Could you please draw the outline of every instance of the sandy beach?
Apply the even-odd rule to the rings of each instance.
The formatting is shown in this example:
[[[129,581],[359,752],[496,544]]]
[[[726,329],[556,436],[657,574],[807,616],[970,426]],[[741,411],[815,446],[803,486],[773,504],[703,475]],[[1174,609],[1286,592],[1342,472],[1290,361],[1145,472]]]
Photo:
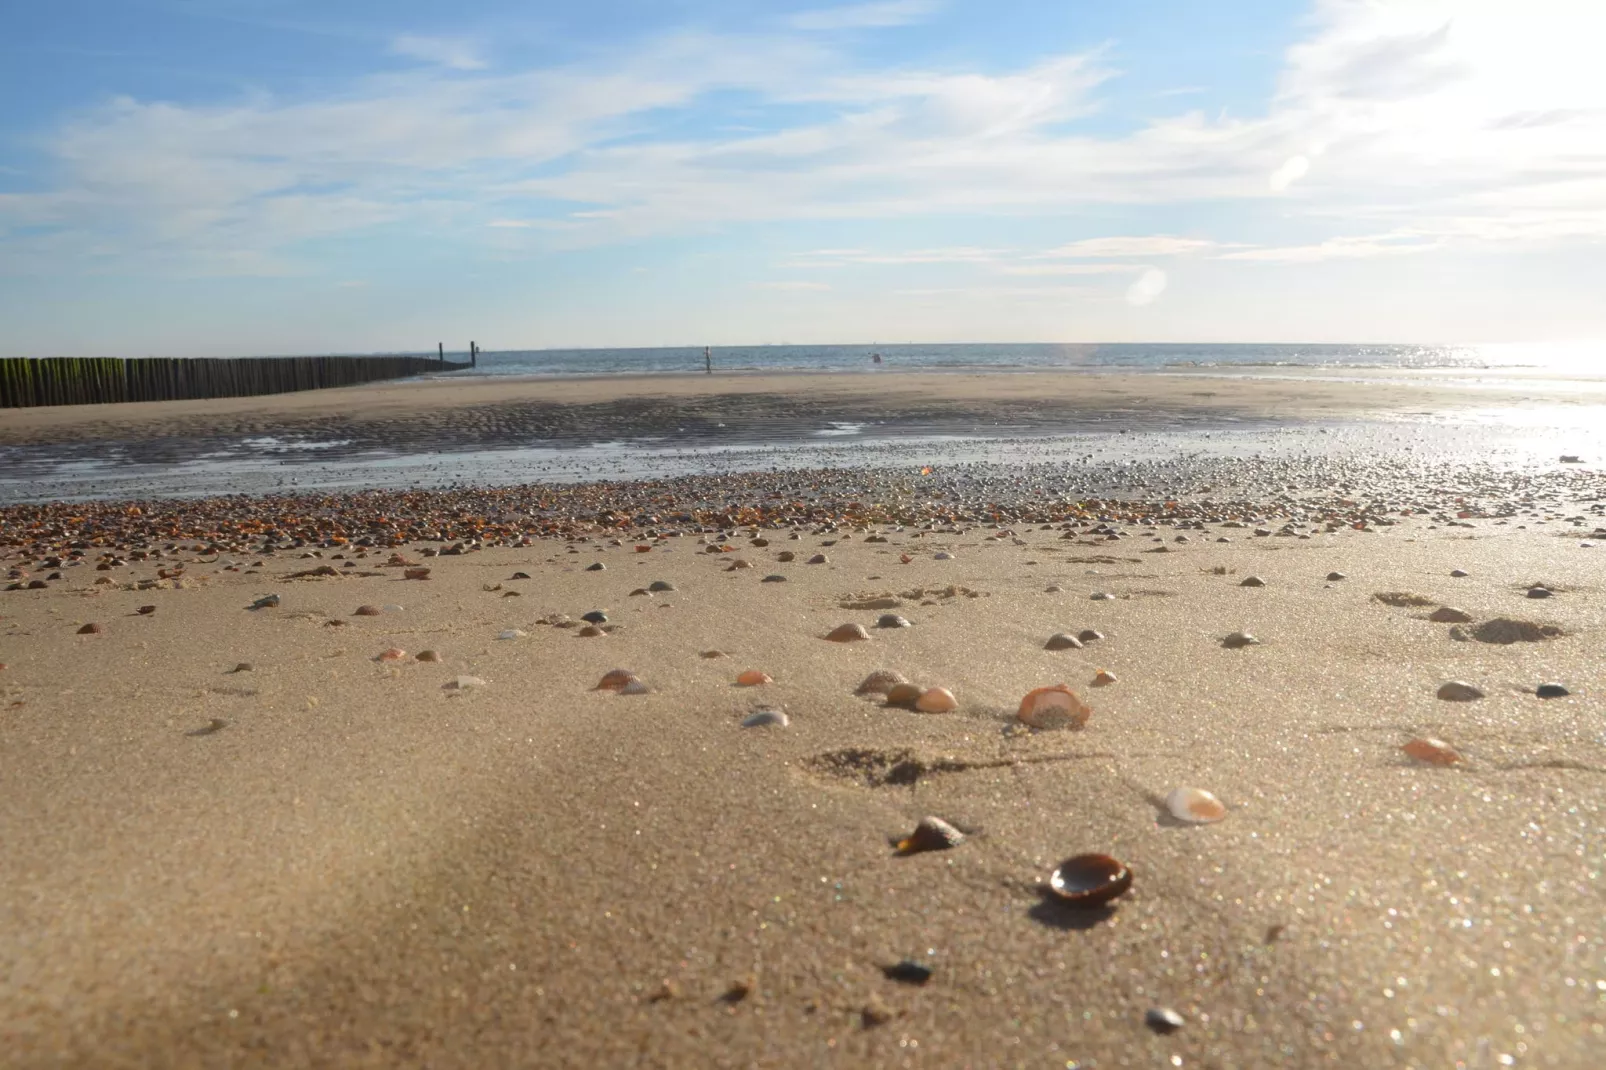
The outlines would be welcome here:
[[[434,1066],[1592,1066],[1606,1042],[1601,693],[1600,476],[1582,468],[1550,476],[1444,472],[1431,486],[1384,467],[1339,474],[1245,466],[1259,503],[1208,496],[1221,470],[1151,479],[1132,502],[1083,503],[1017,477],[1019,492],[936,482],[885,507],[852,505],[855,475],[712,480],[501,498],[421,494],[232,505],[11,507],[0,514],[4,564],[22,589],[0,595],[0,711],[5,715],[0,1029],[13,1066],[429,1065]],[[1064,906],[1044,886],[1059,861],[1086,851],[1116,855],[1135,875],[1131,891],[1102,911]],[[1025,692],[1063,681],[1094,708],[1084,729],[1034,732],[1014,720]],[[877,668],[953,691],[957,710],[923,714],[853,692]],[[1213,791],[1228,809],[1219,824],[1191,826],[1170,817],[1162,798],[1178,785]],[[929,814],[968,833],[955,849],[901,857],[891,846]],[[1473,637],[1498,617],[1559,629],[1556,637],[1502,645]],[[1461,759],[1441,768],[1400,751],[1415,736],[1443,739]],[[641,678],[646,695],[593,690],[616,667]],[[1461,703],[1435,697],[1446,680],[1470,682],[1486,697]],[[1082,649],[1044,650],[1049,635],[1099,630]],[[1185,1023],[1166,1035],[1144,1025],[1151,1009],[1173,1009]],[[741,727],[757,707],[783,709],[786,727]],[[906,959],[931,969],[923,986],[884,973]],[[824,641],[842,623],[865,625],[868,641]],[[611,631],[586,638],[579,617],[599,609]],[[83,533],[81,563],[49,564]],[[1429,620],[1444,605],[1465,610],[1465,625]],[[439,538],[407,538],[409,509]],[[395,552],[431,572],[405,580]],[[749,668],[774,682],[735,686]],[[911,627],[874,627],[891,610]],[[1241,629],[1259,645],[1223,647]]]

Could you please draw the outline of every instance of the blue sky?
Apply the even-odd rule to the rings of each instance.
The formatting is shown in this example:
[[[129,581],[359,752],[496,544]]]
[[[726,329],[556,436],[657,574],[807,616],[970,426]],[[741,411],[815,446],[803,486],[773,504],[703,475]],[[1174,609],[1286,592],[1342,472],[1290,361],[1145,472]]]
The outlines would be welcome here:
[[[713,0],[463,0],[55,0],[7,5],[0,17],[0,354],[178,355],[414,350],[477,339],[485,347],[936,341],[1540,341],[1606,337],[1606,84],[1593,51],[1606,36],[1606,4],[1593,0],[1141,0],[878,0],[862,3]]]

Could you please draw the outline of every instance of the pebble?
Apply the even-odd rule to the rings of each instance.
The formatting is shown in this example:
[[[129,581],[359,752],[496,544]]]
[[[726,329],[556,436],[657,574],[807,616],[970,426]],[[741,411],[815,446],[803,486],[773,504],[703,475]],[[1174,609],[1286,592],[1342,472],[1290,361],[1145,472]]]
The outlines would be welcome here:
[[[591,572],[604,571],[607,567],[601,562],[595,562],[586,567],[585,571]]]
[[[816,554],[808,559],[806,563],[811,565],[828,563],[828,558],[823,554]]]
[[[1565,686],[1555,683],[1543,683],[1536,688],[1535,693],[1540,699],[1548,699],[1570,696],[1570,691]]]
[[[1063,588],[1057,585],[1051,585],[1045,588],[1045,593],[1062,593]]]
[[[1441,606],[1433,611],[1429,616],[1430,621],[1441,623],[1470,623],[1473,619],[1472,615],[1458,608],[1447,606]]]
[[[844,623],[833,630],[824,637],[829,641],[842,643],[867,640],[871,637],[863,626],[856,623]]]
[[[599,637],[607,634],[603,629],[593,624],[588,624],[578,630],[577,635],[580,637]]]
[[[933,816],[925,816],[919,820],[913,832],[899,841],[895,846],[899,854],[906,855],[951,849],[963,843],[965,836],[961,831],[943,819]]]
[[[1056,651],[1068,649],[1082,649],[1084,644],[1080,639],[1067,633],[1057,633],[1049,637],[1044,646],[1044,650]]]
[[[878,694],[885,695],[895,686],[909,684],[908,679],[900,673],[889,670],[878,670],[868,675],[858,686],[854,693],[858,695]]]
[[[1254,645],[1260,645],[1261,641],[1249,633],[1241,631],[1229,634],[1222,641],[1223,646],[1230,649],[1236,649]]]
[[[397,661],[406,658],[406,652],[398,648],[393,647],[382,652],[374,658],[377,661]]]
[[[1078,633],[1077,638],[1084,644],[1090,642],[1100,640],[1105,638],[1104,634],[1094,629],[1085,629]]]
[[[1091,600],[1099,601],[1110,600],[1114,600],[1115,596],[1113,594],[1106,592],[1095,592],[1090,596]]]
[[[415,657],[416,661],[429,663],[437,663],[442,660],[440,655],[436,651],[427,649],[418,653]]]
[[[954,559],[954,555],[948,552],[937,552],[934,556],[934,560],[945,561]]]
[[[783,711],[771,708],[763,708],[750,713],[740,724],[745,728],[764,727],[788,727],[789,719]]]
[[[1151,1008],[1145,1012],[1145,1023],[1152,1031],[1164,1035],[1173,1033],[1183,1028],[1186,1023],[1184,1018],[1176,1011],[1168,1008]]]
[[[894,628],[906,628],[911,627],[911,623],[905,618],[897,614],[889,614],[882,614],[877,620],[876,627],[885,629]]]
[[[136,612],[140,615],[151,615],[155,613],[158,606],[152,605],[139,606]]]
[[[777,554],[777,561],[781,563],[790,563],[796,560],[796,554],[792,551],[782,551]]]
[[[1476,700],[1485,697],[1485,693],[1477,687],[1461,681],[1448,681],[1440,686],[1437,692],[1437,697],[1442,700],[1459,702]]]
[[[247,608],[251,610],[259,610],[265,608],[271,608],[279,606],[281,602],[280,596],[276,594],[271,594],[261,597],[255,601]]]
[[[502,630],[497,637],[498,640],[512,640],[524,637],[528,634],[518,628]]]
[[[410,568],[404,570],[404,580],[412,580],[424,581],[430,579],[431,569],[426,567]]]
[[[96,634],[101,634],[103,630],[102,626],[97,623],[86,623],[77,630],[77,634],[83,635]]]

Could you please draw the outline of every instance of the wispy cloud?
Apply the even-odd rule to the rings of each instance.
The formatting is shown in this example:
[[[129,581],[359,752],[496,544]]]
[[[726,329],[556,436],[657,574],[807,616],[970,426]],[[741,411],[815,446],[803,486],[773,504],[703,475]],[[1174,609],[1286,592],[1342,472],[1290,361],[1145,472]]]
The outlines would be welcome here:
[[[465,39],[408,35],[403,35],[394,39],[391,44],[391,53],[462,71],[473,71],[485,69],[488,65],[474,44]]]
[[[832,287],[828,284],[814,281],[792,280],[776,280],[778,281],[756,282],[750,283],[750,288],[768,290],[788,292],[829,291]]]
[[[826,31],[847,29],[893,27],[919,22],[935,11],[938,5],[934,0],[880,0],[875,2],[812,9],[793,14],[784,21],[793,28],[806,31]]]
[[[1117,257],[1163,257],[1195,254],[1216,248],[1219,244],[1212,240],[1185,238],[1166,235],[1148,235],[1144,236],[1117,236],[1090,238],[1058,246],[1034,255],[1043,258],[1063,258],[1067,259]]]
[[[1314,244],[1283,247],[1269,247],[1242,249],[1222,254],[1218,259],[1290,263],[1311,262],[1335,259],[1348,259],[1420,253],[1439,248],[1445,243],[1442,238],[1425,234],[1397,233],[1355,237],[1338,237]]]

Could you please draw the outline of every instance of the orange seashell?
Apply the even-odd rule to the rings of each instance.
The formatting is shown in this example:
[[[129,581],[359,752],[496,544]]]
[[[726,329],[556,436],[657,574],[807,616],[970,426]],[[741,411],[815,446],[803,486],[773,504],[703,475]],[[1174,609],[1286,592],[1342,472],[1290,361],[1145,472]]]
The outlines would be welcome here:
[[[624,687],[636,679],[635,675],[627,670],[619,669],[614,669],[605,674],[593,690],[618,690]]]
[[[913,557],[907,554],[900,554],[900,562],[906,565],[910,563],[914,560]]]
[[[863,626],[855,623],[845,623],[832,630],[825,638],[829,641],[838,642],[848,642],[868,640],[870,636]]]
[[[1092,681],[1092,686],[1098,687],[1105,686],[1115,683],[1117,679],[1115,675],[1102,668],[1098,669]]]
[[[923,712],[949,712],[957,708],[958,704],[954,695],[947,689],[939,687],[933,687],[923,692],[916,702],[916,708]]]
[[[748,670],[743,672],[737,677],[736,682],[739,686],[758,686],[773,683],[773,678],[760,670]]]
[[[635,553],[646,553],[652,551],[652,545],[639,544],[634,547]]]
[[[1227,809],[1215,795],[1202,789],[1187,787],[1179,787],[1172,790],[1165,798],[1165,805],[1172,816],[1179,820],[1196,824],[1206,824],[1218,822],[1226,817]]]
[[[406,652],[398,648],[391,648],[384,651],[377,656],[375,660],[380,661],[393,661],[400,660],[406,657]]]
[[[1444,741],[1432,738],[1422,738],[1418,737],[1409,741],[1400,748],[1408,757],[1427,764],[1446,765],[1455,764],[1461,760],[1460,755]]]
[[[1017,714],[1019,720],[1031,727],[1041,729],[1078,728],[1084,727],[1093,711],[1074,691],[1064,684],[1035,689],[1027,694],[1021,701]]]

